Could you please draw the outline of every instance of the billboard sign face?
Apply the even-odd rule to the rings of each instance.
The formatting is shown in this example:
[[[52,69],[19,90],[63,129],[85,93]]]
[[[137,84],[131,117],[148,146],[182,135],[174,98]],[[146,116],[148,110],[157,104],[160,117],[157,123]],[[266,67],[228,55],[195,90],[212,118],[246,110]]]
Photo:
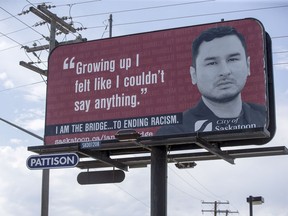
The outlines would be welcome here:
[[[265,31],[260,22],[254,19],[238,20],[172,29],[93,41],[56,47],[49,57],[48,83],[45,130],[45,144],[57,144],[94,141],[114,139],[117,131],[125,129],[134,129],[143,137],[150,138],[157,137],[190,135],[210,133],[223,134],[233,131],[268,128],[269,122],[269,103],[267,93],[267,79]]]

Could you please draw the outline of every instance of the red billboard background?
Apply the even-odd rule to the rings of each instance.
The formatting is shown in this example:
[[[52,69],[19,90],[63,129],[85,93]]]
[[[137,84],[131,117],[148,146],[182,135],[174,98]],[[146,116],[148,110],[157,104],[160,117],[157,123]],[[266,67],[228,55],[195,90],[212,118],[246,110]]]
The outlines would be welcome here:
[[[244,36],[247,44],[247,50],[251,60],[251,74],[242,93],[243,100],[267,106],[266,95],[265,54],[265,32],[261,24],[254,18],[179,28],[99,40],[56,47],[49,57],[48,81],[45,131],[45,144],[56,144],[113,139],[116,132],[121,129],[133,128],[143,136],[154,136],[157,129],[163,125],[174,124],[181,120],[181,113],[188,108],[193,106],[198,102],[200,95],[196,86],[192,85],[189,69],[192,63],[192,42],[203,30],[217,26],[233,26]]]

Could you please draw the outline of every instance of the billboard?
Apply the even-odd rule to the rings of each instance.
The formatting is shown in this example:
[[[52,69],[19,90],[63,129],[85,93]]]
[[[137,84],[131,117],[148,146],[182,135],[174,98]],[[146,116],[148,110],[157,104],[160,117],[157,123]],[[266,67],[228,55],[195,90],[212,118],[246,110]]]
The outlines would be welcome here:
[[[60,46],[53,50],[49,57],[45,133],[45,144],[58,144],[95,141],[115,139],[115,135],[118,130],[131,129],[136,131],[143,137],[149,139],[170,137],[193,136],[197,134],[220,134],[224,138],[226,133],[228,141],[230,132],[248,132],[256,129],[267,130],[271,121],[269,117],[270,108],[268,90],[268,79],[266,34],[263,26],[258,20],[252,19],[237,20],[164,30]],[[269,132],[263,136],[269,137]]]

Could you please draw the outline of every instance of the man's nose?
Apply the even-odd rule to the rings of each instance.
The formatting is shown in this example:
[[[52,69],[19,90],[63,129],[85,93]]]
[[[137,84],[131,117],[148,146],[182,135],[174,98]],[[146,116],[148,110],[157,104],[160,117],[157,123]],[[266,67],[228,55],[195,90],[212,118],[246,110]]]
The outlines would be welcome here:
[[[226,61],[222,61],[220,65],[220,75],[225,76],[230,75],[231,74],[231,70],[227,62]]]

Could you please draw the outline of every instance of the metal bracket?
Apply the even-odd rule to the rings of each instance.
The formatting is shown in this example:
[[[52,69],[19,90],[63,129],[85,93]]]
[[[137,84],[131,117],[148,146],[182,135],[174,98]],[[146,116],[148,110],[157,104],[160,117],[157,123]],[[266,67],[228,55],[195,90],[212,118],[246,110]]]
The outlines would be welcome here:
[[[232,157],[228,154],[222,151],[221,150],[221,149],[215,146],[204,139],[198,136],[196,136],[196,141],[195,143],[199,146],[205,149],[209,152],[215,155],[231,164],[235,164],[234,161],[235,158]]]
[[[104,163],[112,166],[125,171],[128,171],[128,166],[116,160],[110,158],[107,152],[95,152],[95,151],[91,154],[90,152],[90,154],[86,151],[81,151],[81,153],[85,153],[86,155],[91,157],[92,158],[96,159]]]

